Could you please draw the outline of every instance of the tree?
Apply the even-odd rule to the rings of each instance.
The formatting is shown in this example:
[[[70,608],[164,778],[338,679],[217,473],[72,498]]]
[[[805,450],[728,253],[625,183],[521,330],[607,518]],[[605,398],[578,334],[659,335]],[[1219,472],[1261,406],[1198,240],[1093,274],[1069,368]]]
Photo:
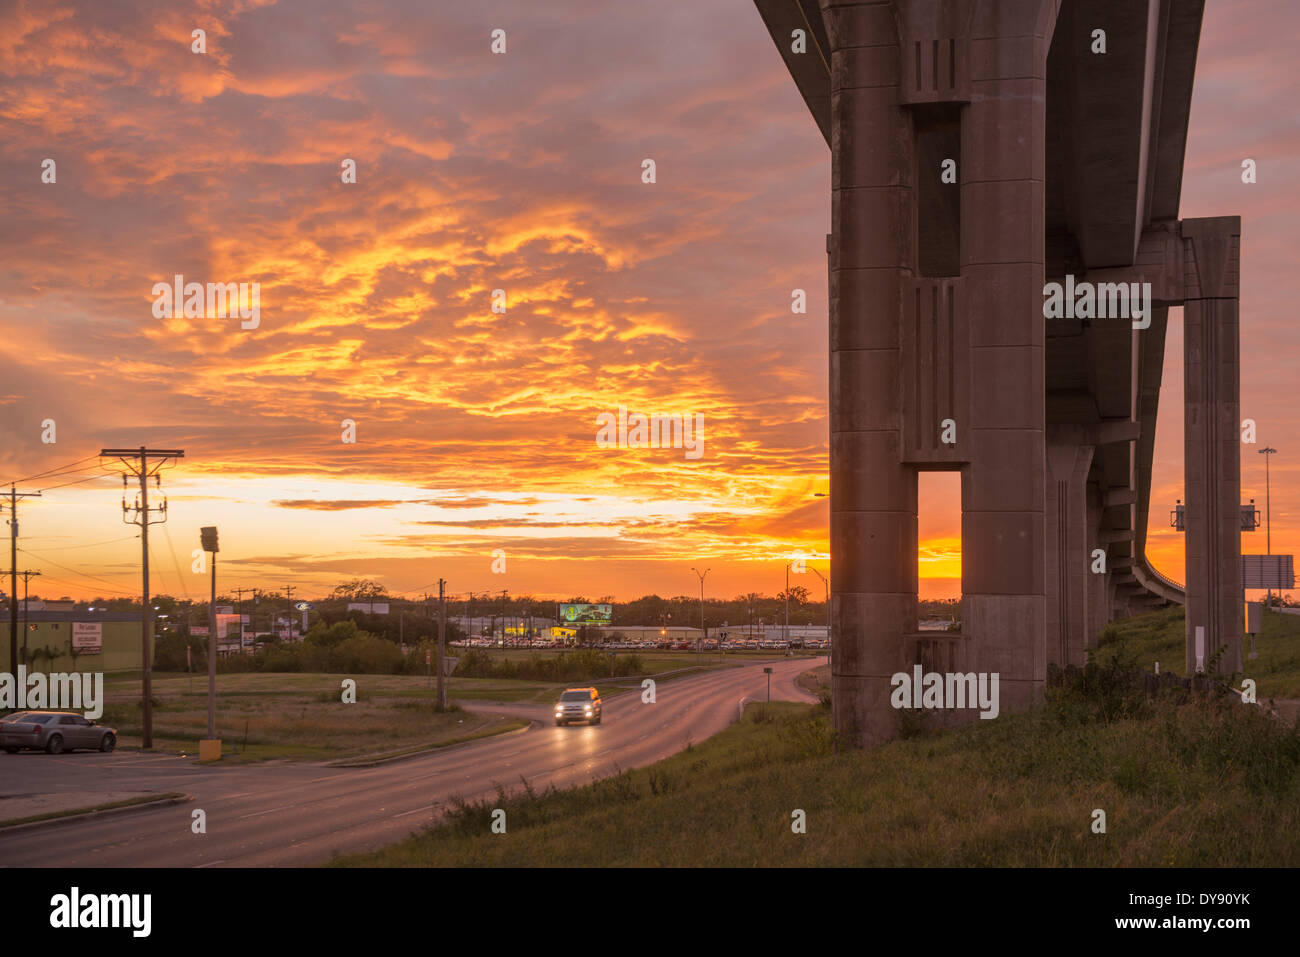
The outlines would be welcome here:
[[[789,586],[789,600],[794,604],[801,606],[807,603],[810,593],[807,587],[800,585]],[[783,591],[777,596],[779,600],[784,601],[787,593]]]
[[[321,621],[312,626],[304,637],[306,643],[327,647],[333,647],[345,640],[368,634],[358,629],[356,622],[350,619],[345,619],[328,626]]]
[[[388,594],[384,586],[371,580],[355,579],[336,586],[329,596],[331,600],[344,600],[353,602],[366,601],[372,601],[389,598]]]

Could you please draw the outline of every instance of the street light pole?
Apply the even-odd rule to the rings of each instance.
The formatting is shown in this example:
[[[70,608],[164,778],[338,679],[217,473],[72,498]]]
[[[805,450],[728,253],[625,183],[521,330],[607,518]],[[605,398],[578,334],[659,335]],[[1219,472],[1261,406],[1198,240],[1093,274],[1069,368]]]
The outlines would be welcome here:
[[[1269,463],[1271,454],[1275,454],[1277,450],[1270,447],[1258,450],[1258,454],[1264,454],[1266,466],[1266,554],[1271,556],[1271,500]],[[1271,611],[1271,587],[1267,591],[1266,605]]]
[[[785,568],[785,619],[783,629],[783,640],[788,644],[789,610],[789,571],[792,561],[787,561]]]
[[[215,683],[217,640],[216,615],[216,555],[218,551],[218,530],[215,526],[201,528],[201,542],[203,550],[211,553],[211,583],[209,613],[208,658],[208,726],[207,737],[200,742],[200,760],[218,760],[221,755],[221,743],[215,734]],[[242,617],[240,628],[242,652]]]
[[[706,569],[702,574],[692,566],[691,570],[696,573],[699,578],[700,584],[701,637],[697,645],[697,662],[702,649],[702,643],[704,639],[705,632],[704,591],[704,580],[711,568]]]
[[[818,570],[813,567],[813,570],[823,582],[825,590],[827,641],[828,656],[829,656],[831,632],[831,607],[829,601],[829,580]]]
[[[446,628],[445,580],[440,578],[438,582],[439,588],[438,648],[437,653],[437,663],[438,671],[436,687],[437,710],[441,712],[447,710],[446,689],[444,671]]]

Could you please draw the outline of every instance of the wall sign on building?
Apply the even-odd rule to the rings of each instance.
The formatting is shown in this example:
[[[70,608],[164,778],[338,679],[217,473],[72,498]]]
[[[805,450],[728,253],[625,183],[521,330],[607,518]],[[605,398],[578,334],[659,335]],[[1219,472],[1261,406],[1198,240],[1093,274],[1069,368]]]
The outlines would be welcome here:
[[[93,623],[73,622],[72,627],[72,646],[75,653],[80,654],[99,654],[102,650],[102,624],[97,622]]]

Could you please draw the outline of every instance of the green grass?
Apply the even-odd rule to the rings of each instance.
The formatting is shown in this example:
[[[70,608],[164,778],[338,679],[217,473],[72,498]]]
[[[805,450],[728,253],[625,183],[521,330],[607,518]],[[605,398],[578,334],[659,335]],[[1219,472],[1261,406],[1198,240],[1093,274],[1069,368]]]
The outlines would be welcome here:
[[[217,733],[223,742],[223,764],[272,760],[332,760],[417,751],[520,728],[521,722],[498,713],[474,713],[454,708],[444,713],[436,710],[435,692],[423,676],[238,673],[217,676]],[[154,746],[157,750],[196,754],[199,738],[207,734],[207,677],[196,676],[192,688],[186,676],[154,675]],[[139,746],[142,729],[140,680],[114,676],[105,683],[106,704],[101,723],[118,728],[121,746]],[[357,683],[357,702],[345,705],[341,700],[342,680],[351,676]]]
[[[1300,617],[1276,612],[1265,612],[1261,634],[1255,638],[1256,660],[1247,659],[1251,641],[1243,639],[1243,675],[1256,681],[1258,698],[1262,701],[1270,697],[1290,699],[1300,698]],[[1185,654],[1184,609],[1179,605],[1156,612],[1112,623],[1110,628],[1116,638],[1122,638],[1128,652],[1136,654],[1138,665],[1150,672],[1158,660],[1161,670],[1185,676]],[[1109,642],[1104,642],[1100,650],[1104,653]]]
[[[831,676],[829,665],[822,665],[803,672],[796,679],[796,683],[799,687],[821,699],[825,702],[829,702]]]
[[[825,707],[789,704],[751,705],[740,723],[662,762],[572,790],[501,794],[485,802],[455,803],[443,821],[419,835],[374,853],[337,858],[334,866],[1273,866],[1300,864],[1300,731],[1230,697],[1177,704],[1169,697],[1151,701],[1092,674],[1093,698],[1074,688],[1051,688],[1046,704],[954,732],[895,741],[873,750],[836,753]],[[491,809],[506,810],[507,834],[490,833]],[[1092,834],[1093,809],[1106,811],[1107,834]],[[792,811],[806,812],[807,833],[791,833]]]

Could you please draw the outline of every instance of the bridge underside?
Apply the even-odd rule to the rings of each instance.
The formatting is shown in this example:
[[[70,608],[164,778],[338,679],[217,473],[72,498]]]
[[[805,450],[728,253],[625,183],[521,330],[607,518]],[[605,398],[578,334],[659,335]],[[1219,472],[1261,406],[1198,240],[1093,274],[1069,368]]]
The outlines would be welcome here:
[[[1203,0],[754,0],[832,152],[830,275],[833,705],[836,728],[862,745],[888,739],[898,728],[891,676],[913,671],[998,673],[1003,710],[1016,710],[1042,698],[1048,665],[1081,665],[1106,621],[1175,602],[1187,602],[1188,671],[1223,647],[1222,669],[1241,667],[1237,284],[1239,219],[1178,220],[1182,167]],[[1157,574],[1144,556],[1152,457],[1168,308],[1184,307],[1187,590]],[[961,633],[920,633],[917,620],[917,473],[924,470],[956,470],[962,475],[963,621]],[[1044,318],[1044,285],[1101,289],[1109,315],[1072,300],[1072,318]],[[1149,305],[1138,317],[1116,291],[1150,283]],[[932,721],[952,725],[976,719],[975,709],[938,708]]]

